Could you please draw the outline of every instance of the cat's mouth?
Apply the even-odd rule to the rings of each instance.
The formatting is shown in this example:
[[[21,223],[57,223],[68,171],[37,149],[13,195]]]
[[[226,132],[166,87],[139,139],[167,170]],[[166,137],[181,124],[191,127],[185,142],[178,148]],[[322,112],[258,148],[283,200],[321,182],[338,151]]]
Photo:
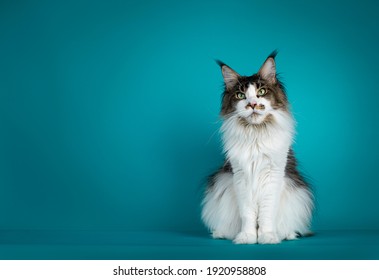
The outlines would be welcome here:
[[[246,119],[247,122],[251,124],[260,124],[266,121],[266,120],[269,115],[265,112],[261,110],[254,110]]]
[[[250,115],[250,117],[254,117],[258,115],[263,115],[265,110],[265,105],[261,104],[253,104],[253,105],[249,103],[245,108],[249,111],[251,110],[252,111]]]
[[[260,110],[258,110],[254,109],[250,115],[250,117],[255,117],[264,115],[264,111]]]

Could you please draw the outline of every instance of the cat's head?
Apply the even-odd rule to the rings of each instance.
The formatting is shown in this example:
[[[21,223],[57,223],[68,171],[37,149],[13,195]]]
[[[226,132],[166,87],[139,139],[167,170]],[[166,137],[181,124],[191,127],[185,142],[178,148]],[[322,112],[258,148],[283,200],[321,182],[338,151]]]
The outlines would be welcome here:
[[[283,84],[277,79],[275,57],[278,52],[274,51],[267,58],[257,73],[250,76],[242,76],[221,61],[217,61],[221,68],[225,86],[222,101],[221,115],[226,118],[231,117],[238,117],[244,123],[248,125],[258,125],[271,122],[276,111],[281,110],[288,111],[288,103]]]

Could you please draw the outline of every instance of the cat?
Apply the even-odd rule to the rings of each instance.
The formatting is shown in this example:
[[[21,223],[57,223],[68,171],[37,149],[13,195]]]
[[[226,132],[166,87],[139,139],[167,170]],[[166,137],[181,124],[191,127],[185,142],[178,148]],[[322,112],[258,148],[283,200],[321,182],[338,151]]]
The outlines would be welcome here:
[[[283,240],[292,240],[311,233],[310,226],[314,204],[313,195],[310,186],[298,170],[297,163],[292,147],[295,130],[295,122],[290,111],[290,107],[283,83],[277,78],[275,57],[278,51],[274,51],[266,59],[257,73],[251,76],[242,76],[221,61],[216,61],[221,68],[224,81],[224,90],[222,98],[221,114],[223,121],[221,129],[224,150],[226,158],[223,166],[214,174],[210,177],[202,204],[202,220],[212,233],[213,238],[229,239],[238,244],[274,244],[279,243]]]

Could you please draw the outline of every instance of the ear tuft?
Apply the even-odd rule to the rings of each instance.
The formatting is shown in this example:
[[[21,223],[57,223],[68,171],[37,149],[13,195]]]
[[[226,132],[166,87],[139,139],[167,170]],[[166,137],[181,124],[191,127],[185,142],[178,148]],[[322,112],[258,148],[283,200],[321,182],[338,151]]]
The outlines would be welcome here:
[[[274,59],[275,60],[276,55],[277,57],[278,51],[279,50],[275,50],[267,57],[269,58],[270,57]]]
[[[221,67],[222,73],[224,80],[224,84],[225,82],[226,89],[230,89],[234,87],[238,82],[238,78],[241,76],[231,68],[221,61],[220,60],[216,60],[217,64]]]

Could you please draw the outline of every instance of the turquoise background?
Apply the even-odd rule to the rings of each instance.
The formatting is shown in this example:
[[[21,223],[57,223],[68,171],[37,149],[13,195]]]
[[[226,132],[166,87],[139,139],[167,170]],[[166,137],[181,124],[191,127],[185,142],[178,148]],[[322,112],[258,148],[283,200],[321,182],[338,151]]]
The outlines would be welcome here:
[[[379,155],[377,68],[379,63],[379,9],[375,1],[154,1],[0,1],[0,230],[56,230],[173,231],[207,233],[199,219],[202,187],[205,177],[216,169],[223,160],[218,131],[220,124],[219,114],[222,76],[214,59],[221,59],[241,74],[254,74],[271,51],[278,48],[277,67],[283,78],[298,126],[295,149],[302,168],[312,180],[318,198],[313,230],[379,230],[378,182],[379,166],[377,162]]]

